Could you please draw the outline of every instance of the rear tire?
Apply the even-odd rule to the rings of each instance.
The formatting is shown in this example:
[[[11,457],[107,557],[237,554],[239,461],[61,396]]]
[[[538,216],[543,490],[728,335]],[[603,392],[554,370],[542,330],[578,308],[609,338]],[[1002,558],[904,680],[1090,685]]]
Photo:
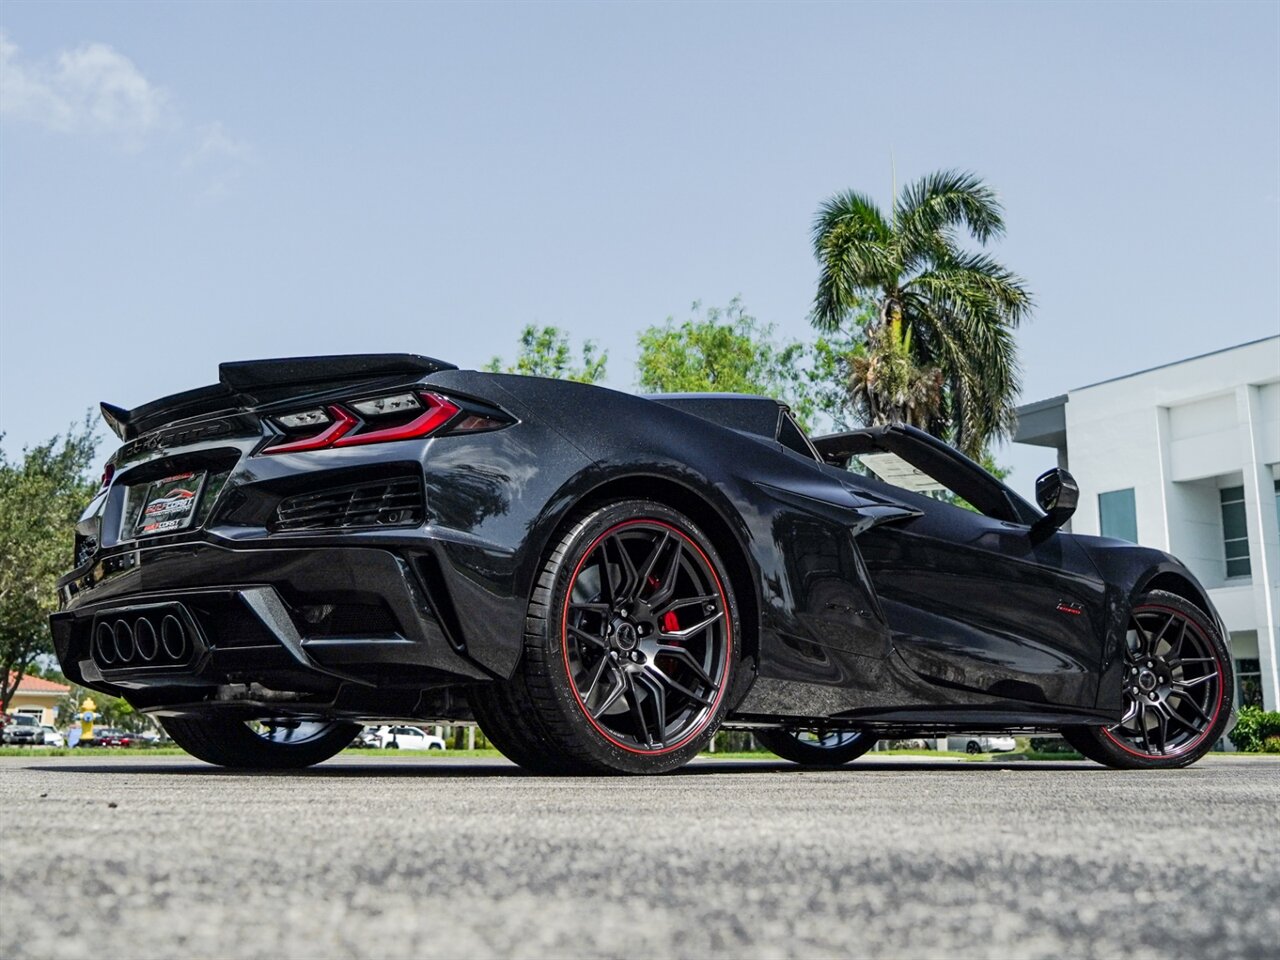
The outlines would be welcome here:
[[[523,683],[523,677],[519,672],[505,684],[492,683],[470,689],[468,697],[474,719],[490,743],[509,760],[529,772],[547,775],[567,775],[583,772],[583,767],[562,754],[542,730],[538,717],[521,705],[528,700],[512,697],[509,687]]]
[[[542,773],[663,773],[684,765],[705,747],[726,714],[738,662],[738,610],[725,569],[709,539],[685,515],[654,501],[627,500],[598,507],[579,520],[550,551],[534,588],[527,613],[524,654],[515,678],[473,696],[482,729],[507,756],[531,771]]]
[[[314,728],[266,727],[268,734],[257,732],[243,720],[216,718],[161,717],[159,721],[173,741],[196,758],[215,765],[246,769],[300,769],[319,763],[332,757],[349,745],[362,729],[359,724],[335,721],[314,724]],[[293,742],[285,733],[273,739],[270,733],[273,729],[283,731],[294,729],[304,730],[304,735]]]
[[[754,733],[756,740],[778,756],[803,766],[814,767],[839,767],[862,756],[876,744],[877,738],[869,733],[857,731],[831,731],[822,736],[815,732],[782,728],[759,730]],[[813,739],[804,739],[807,733],[814,733]]]
[[[1131,610],[1124,651],[1124,718],[1112,726],[1078,726],[1062,728],[1062,737],[1082,755],[1101,764],[1122,769],[1171,769],[1193,764],[1212,748],[1229,722],[1234,685],[1229,653],[1210,616],[1181,597],[1155,589],[1137,598]]]

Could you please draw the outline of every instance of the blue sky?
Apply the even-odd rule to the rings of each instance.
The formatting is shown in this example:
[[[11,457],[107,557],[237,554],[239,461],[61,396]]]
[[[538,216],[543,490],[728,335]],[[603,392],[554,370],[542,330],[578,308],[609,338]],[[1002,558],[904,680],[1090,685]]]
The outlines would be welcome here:
[[[631,388],[637,330],[740,294],[751,311],[786,336],[805,337],[816,269],[807,241],[812,212],[833,191],[854,187],[888,201],[894,166],[900,182],[944,166],[974,169],[999,189],[1010,234],[993,252],[1028,280],[1039,306],[1020,336],[1027,399],[1280,331],[1280,4],[498,4],[34,3],[6,0],[0,14],[0,426],[8,452],[54,433],[99,399],[128,406],[215,379],[218,360],[278,355],[387,350],[427,353],[469,366],[511,351],[523,323],[555,323],[609,348],[612,387]],[[1030,451],[1006,454],[1022,491],[1050,457]]]

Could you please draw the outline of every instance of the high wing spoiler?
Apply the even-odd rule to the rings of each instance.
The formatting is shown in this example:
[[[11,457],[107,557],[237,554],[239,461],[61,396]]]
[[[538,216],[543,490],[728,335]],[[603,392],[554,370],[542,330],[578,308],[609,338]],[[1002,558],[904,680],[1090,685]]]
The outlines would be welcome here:
[[[101,404],[102,415],[110,428],[119,438],[126,441],[163,425],[201,415],[244,408],[343,386],[390,378],[423,377],[443,370],[456,369],[454,364],[414,354],[352,354],[229,362],[219,364],[219,382],[159,399],[129,410],[106,403]]]

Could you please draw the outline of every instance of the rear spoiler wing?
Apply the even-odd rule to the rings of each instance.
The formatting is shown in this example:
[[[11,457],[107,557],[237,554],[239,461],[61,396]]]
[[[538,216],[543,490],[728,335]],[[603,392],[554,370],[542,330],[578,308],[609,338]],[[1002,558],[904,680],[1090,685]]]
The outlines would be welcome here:
[[[353,354],[227,362],[219,365],[219,382],[159,399],[130,410],[105,403],[101,404],[102,415],[111,430],[122,440],[129,440],[163,425],[201,415],[263,404],[345,385],[396,377],[422,377],[444,370],[457,369],[453,364],[414,354]]]

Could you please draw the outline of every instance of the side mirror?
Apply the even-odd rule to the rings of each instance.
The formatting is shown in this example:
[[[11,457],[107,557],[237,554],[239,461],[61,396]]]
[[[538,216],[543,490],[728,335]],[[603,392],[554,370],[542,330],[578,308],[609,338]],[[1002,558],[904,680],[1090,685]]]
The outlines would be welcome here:
[[[1034,531],[1043,535],[1058,529],[1069,520],[1076,510],[1079,496],[1079,487],[1069,471],[1054,467],[1037,478],[1035,489],[1037,502],[1046,515],[1035,524]]]

